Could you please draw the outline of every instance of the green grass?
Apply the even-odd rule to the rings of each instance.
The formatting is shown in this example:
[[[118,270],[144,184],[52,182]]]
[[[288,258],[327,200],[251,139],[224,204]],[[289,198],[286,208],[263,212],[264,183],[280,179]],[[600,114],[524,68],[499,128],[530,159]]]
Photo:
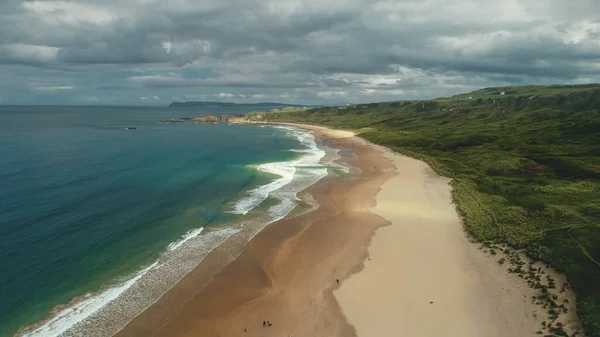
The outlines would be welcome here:
[[[579,316],[589,336],[600,336],[600,86],[570,86],[536,87],[510,87],[515,93],[492,99],[474,98],[497,89],[485,89],[469,94],[475,99],[390,102],[363,105],[342,109],[333,107],[265,114],[260,119],[265,121],[298,122],[324,125],[336,128],[352,130],[369,141],[389,147],[399,152],[425,161],[439,174],[453,178],[453,197],[467,233],[475,240],[484,242],[505,243],[524,250],[529,256],[547,263],[567,275],[577,295]]]
[[[580,92],[584,90],[595,90],[600,88],[600,84],[586,84],[582,85],[564,85],[542,86],[518,86],[496,87],[485,88],[468,93],[455,95],[450,97],[442,97],[435,99],[441,101],[447,100],[466,99],[470,98],[473,99],[495,99],[516,96],[523,96],[532,97],[539,96],[548,96],[556,94],[562,94],[576,92]],[[504,91],[504,95],[500,94]]]

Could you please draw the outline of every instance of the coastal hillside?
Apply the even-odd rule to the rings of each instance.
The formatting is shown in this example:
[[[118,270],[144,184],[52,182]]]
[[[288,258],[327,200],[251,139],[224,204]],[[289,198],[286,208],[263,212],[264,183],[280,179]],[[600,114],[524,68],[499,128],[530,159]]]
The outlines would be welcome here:
[[[465,94],[425,101],[401,101],[249,115],[250,120],[318,124],[340,129],[352,130],[369,141],[386,146],[404,154],[424,160],[441,175],[453,178],[453,197],[469,235],[492,252],[506,242],[511,248],[502,250],[510,256],[513,250],[522,251],[534,259],[543,261],[566,274],[577,295],[578,314],[588,336],[600,336],[600,88],[597,84],[576,86],[540,86],[488,88]],[[541,302],[550,315],[543,334],[549,336],[565,336],[560,324],[553,323],[563,308],[552,295],[552,289],[563,292],[565,285],[555,285],[548,275],[541,275],[516,259],[505,262],[508,270],[526,279],[530,286],[539,289],[539,296],[532,300]],[[548,283],[540,282],[540,278],[548,279]],[[504,257],[497,262],[504,265]]]
[[[558,94],[565,94],[585,91],[588,90],[596,90],[600,89],[600,84],[583,84],[579,85],[562,85],[540,86],[531,85],[529,86],[516,86],[494,87],[490,87],[463,94],[459,94],[448,97],[441,97],[435,100],[447,100],[489,98],[499,98],[525,96],[529,97],[534,96],[548,96]]]
[[[212,108],[218,107],[222,108],[239,107],[241,106],[246,107],[268,108],[279,109],[292,108],[296,108],[303,107],[302,105],[298,105],[281,103],[266,102],[258,103],[241,103],[223,102],[201,101],[188,101],[184,102],[173,102],[169,104],[169,107],[214,107]]]

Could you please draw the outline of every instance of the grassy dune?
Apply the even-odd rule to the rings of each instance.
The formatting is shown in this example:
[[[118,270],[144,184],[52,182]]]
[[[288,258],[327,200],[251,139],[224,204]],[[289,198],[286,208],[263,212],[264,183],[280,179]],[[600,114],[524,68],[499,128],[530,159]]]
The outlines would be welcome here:
[[[453,178],[454,198],[466,230],[475,240],[489,244],[507,243],[515,248],[524,250],[532,258],[543,261],[567,275],[578,297],[578,313],[589,336],[600,336],[600,86],[555,86],[551,87],[512,87],[506,95],[493,94],[500,88],[485,89],[460,96],[474,99],[457,100],[453,97],[427,101],[405,101],[370,104],[351,107],[334,107],[251,115],[254,120],[319,124],[341,129],[353,130],[365,139],[427,162],[441,175]],[[553,327],[546,332],[548,336],[563,335],[560,328]]]

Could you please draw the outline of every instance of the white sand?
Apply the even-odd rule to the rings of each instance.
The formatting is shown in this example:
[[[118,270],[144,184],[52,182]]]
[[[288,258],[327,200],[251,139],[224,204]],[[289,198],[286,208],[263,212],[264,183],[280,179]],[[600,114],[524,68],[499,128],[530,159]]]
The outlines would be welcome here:
[[[321,133],[329,138],[349,138],[354,136],[355,134],[351,131],[331,129],[326,127],[314,125],[307,124],[293,123],[273,123],[279,125],[286,125],[300,128],[310,130],[317,133]]]
[[[458,337],[481,336],[489,337],[500,336],[512,337],[533,336],[541,327],[541,320],[533,314],[541,309],[530,302],[535,293],[523,280],[508,272],[496,262],[497,258],[488,257],[466,238],[458,216],[451,202],[449,180],[438,176],[424,163],[408,157],[389,153],[389,157],[397,165],[398,175],[384,183],[377,197],[377,206],[370,210],[388,220],[393,224],[378,229],[369,247],[369,260],[365,261],[365,268],[345,281],[335,294],[348,320],[355,328],[359,337],[405,336],[409,337],[434,336],[454,336]]]

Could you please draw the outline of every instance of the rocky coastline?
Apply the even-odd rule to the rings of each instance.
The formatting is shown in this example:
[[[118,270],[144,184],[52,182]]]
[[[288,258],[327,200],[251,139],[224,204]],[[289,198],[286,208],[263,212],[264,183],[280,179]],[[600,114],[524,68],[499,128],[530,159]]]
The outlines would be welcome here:
[[[159,121],[159,123],[170,124],[180,124],[185,122],[202,123],[210,123],[214,124],[221,123],[239,123],[248,120],[248,115],[244,114],[238,114],[236,115],[222,115],[218,116],[210,115],[202,115],[195,117],[182,117],[178,119],[171,119],[167,120]]]

